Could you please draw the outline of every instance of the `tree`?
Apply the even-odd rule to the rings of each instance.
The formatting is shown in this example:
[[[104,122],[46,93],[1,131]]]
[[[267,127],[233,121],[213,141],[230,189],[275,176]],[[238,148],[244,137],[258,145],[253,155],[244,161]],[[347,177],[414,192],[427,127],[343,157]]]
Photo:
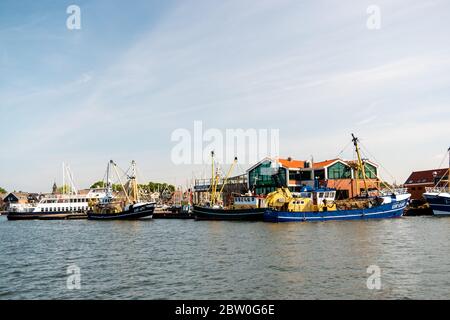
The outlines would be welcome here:
[[[0,194],[3,194],[8,192],[4,189],[5,188],[0,187]]]
[[[98,181],[96,182],[92,185],[91,186],[90,188],[92,189],[99,188],[103,188],[105,187],[105,183],[102,181]]]
[[[71,188],[69,185],[65,185],[57,188],[57,192],[58,194],[69,193],[73,190]]]
[[[90,187],[91,189],[100,188],[106,188],[106,183],[102,181],[97,181]],[[116,192],[123,191],[123,190],[122,186],[119,184],[113,184],[112,187],[113,191],[118,191]]]

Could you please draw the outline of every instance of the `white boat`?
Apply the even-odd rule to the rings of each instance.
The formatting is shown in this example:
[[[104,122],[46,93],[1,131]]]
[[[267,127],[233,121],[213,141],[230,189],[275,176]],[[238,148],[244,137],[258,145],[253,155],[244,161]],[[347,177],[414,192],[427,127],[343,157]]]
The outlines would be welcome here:
[[[7,211],[7,216],[9,220],[14,220],[31,219],[55,216],[57,215],[86,214],[91,208],[93,203],[97,200],[106,197],[106,188],[92,188],[87,191],[89,192],[79,192],[75,186],[73,175],[69,167],[63,163],[63,189],[61,194],[58,194],[56,189],[54,189],[52,194],[44,195],[36,204],[10,204],[10,205]],[[65,185],[68,181],[69,186]]]
[[[36,205],[26,204],[11,204],[8,211],[8,219],[12,220],[23,219],[31,219],[49,215],[85,213],[91,208],[91,203],[106,196],[106,190],[102,188],[98,188],[94,189],[90,189],[88,193],[83,195],[79,194],[59,194],[45,195]]]

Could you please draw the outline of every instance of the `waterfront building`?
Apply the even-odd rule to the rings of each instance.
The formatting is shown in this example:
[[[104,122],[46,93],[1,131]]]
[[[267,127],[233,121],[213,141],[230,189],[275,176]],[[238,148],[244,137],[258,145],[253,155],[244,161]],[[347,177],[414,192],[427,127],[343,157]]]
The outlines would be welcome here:
[[[248,169],[245,174],[229,178],[224,188],[223,195],[225,205],[232,200],[232,195],[241,194],[245,194],[250,190],[256,195],[266,195],[275,190],[279,186],[288,187],[291,192],[299,192],[304,186],[317,187],[326,187],[336,189],[336,199],[345,199],[359,195],[364,189],[364,185],[361,176],[356,180],[356,162],[340,159],[339,158],[317,162],[302,160],[296,160],[291,158],[279,159],[264,158],[260,161]],[[210,193],[211,179],[196,179],[194,185],[194,203],[202,203],[207,202]],[[365,166],[366,180],[369,189],[380,189],[380,183],[377,178],[379,165],[364,158],[363,162]],[[217,188],[221,188],[224,179],[220,178]]]
[[[295,160],[291,158],[274,160],[269,158],[265,158],[247,170],[248,180],[248,188],[258,195],[266,195],[271,192],[276,190],[278,186],[288,187],[291,192],[299,192],[304,186],[317,187],[325,187],[337,189],[336,199],[344,199],[358,195],[365,189],[362,180],[362,176],[356,178],[356,165],[355,161],[350,161],[337,158],[335,159],[316,162],[300,160]],[[367,186],[369,190],[380,188],[378,177],[378,165],[366,159],[363,160],[365,168]]]
[[[28,204],[29,202],[29,193],[21,192],[11,192],[5,196],[3,200],[7,207],[8,206],[12,204]]]
[[[419,171],[415,171],[411,173],[404,184],[408,191],[411,195],[411,199],[416,200],[424,200],[423,195],[428,187],[443,187],[448,179],[447,175],[448,169],[438,169]],[[439,181],[441,185],[438,185]]]

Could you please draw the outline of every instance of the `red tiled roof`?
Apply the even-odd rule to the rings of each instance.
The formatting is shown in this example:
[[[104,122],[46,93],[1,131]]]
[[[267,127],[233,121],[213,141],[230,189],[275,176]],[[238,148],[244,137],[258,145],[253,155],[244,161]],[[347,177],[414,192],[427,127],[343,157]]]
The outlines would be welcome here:
[[[283,166],[287,168],[304,168],[305,166],[305,161],[289,159],[278,159],[278,162]]]
[[[446,175],[448,170],[449,169],[433,169],[435,170],[418,171],[412,172],[408,179],[406,180],[405,185],[411,184],[426,183],[430,183],[434,184],[435,183],[435,179],[433,175],[434,172],[436,172],[436,177],[440,178],[441,177]]]
[[[314,162],[313,164],[313,168],[315,169],[319,168],[323,168],[340,159],[333,159],[331,160],[327,160],[319,162]]]

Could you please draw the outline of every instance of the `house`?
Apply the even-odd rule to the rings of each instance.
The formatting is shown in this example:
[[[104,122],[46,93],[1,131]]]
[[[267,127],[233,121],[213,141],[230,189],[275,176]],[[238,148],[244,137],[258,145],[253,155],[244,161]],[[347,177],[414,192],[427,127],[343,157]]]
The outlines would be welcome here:
[[[26,204],[30,202],[29,199],[31,200],[30,194],[23,192],[11,192],[4,197],[3,202],[3,206],[6,211],[11,204]]]
[[[248,178],[248,187],[257,194],[266,195],[275,190],[279,185],[287,187],[293,192],[298,192],[306,186],[335,188],[337,191],[337,198],[342,199],[353,197],[360,194],[365,189],[362,174],[357,177],[357,162],[345,160],[339,158],[317,162],[299,160],[295,160],[291,158],[273,160],[269,158],[265,158],[247,170]],[[366,179],[367,186],[369,190],[379,188],[378,171],[378,165],[366,159],[363,161],[365,169]]]
[[[7,204],[24,204],[28,203],[28,198],[29,194],[24,192],[10,192],[4,199],[4,203]]]
[[[417,171],[412,172],[404,184],[408,191],[411,195],[411,199],[418,200],[423,199],[423,193],[426,193],[426,187],[443,186],[447,183],[448,179],[448,169],[435,169],[431,170]]]

